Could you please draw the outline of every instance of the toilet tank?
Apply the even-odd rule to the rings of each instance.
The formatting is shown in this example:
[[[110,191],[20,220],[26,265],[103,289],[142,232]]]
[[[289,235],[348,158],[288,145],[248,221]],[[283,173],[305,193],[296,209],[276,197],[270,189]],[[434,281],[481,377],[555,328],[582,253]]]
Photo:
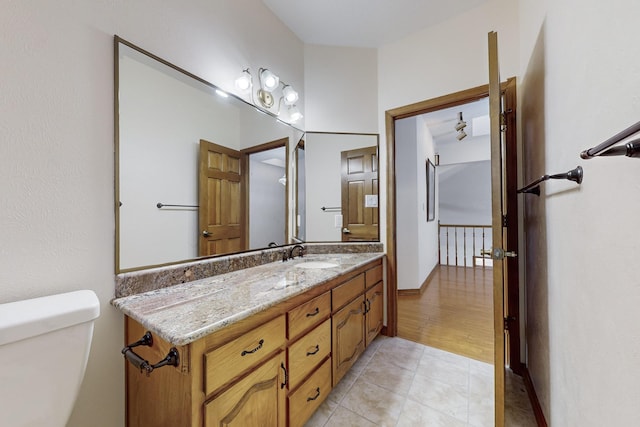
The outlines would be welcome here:
[[[15,427],[38,426],[65,427],[78,394],[88,359],[93,331],[93,323],[100,313],[99,301],[94,291],[83,290],[9,303],[0,304],[0,416],[0,424]]]

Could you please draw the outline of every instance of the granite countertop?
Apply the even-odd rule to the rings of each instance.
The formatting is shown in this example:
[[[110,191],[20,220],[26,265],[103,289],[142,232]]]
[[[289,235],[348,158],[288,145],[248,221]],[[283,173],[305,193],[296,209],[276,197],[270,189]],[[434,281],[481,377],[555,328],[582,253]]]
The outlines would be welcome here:
[[[367,263],[383,257],[384,253],[313,254],[285,262],[279,261],[129,296],[113,299],[112,305],[173,345],[185,345],[277,304],[289,298],[303,293],[338,276],[354,270]],[[299,268],[299,264],[317,261],[335,263],[335,267],[321,269]]]

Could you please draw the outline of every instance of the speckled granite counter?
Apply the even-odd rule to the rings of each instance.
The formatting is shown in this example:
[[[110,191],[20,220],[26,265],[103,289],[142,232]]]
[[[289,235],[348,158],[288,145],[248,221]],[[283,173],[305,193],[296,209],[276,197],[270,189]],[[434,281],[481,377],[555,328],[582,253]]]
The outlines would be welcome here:
[[[347,273],[384,256],[383,252],[370,252],[368,253],[344,253],[312,254],[286,262],[278,261],[202,279],[115,299],[111,302],[115,307],[167,341],[175,345],[185,345],[277,304],[289,298],[303,293],[340,275]],[[317,261],[335,263],[336,267],[321,269],[300,268],[299,264]]]

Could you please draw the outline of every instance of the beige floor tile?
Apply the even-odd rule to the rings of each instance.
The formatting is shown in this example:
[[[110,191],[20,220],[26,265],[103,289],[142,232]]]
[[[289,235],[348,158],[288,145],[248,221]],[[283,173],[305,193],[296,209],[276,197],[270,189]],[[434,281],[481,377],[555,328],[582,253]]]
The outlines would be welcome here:
[[[338,406],[338,404],[328,399],[326,399],[320,406],[313,415],[307,422],[304,427],[323,427],[331,416],[335,410]]]
[[[359,378],[341,402],[340,406],[344,407],[366,418],[379,426],[395,426],[405,401],[404,397],[389,391],[373,384],[368,383],[361,378]]]
[[[392,338],[394,339],[387,340],[381,345],[373,356],[372,361],[377,358],[379,359],[383,359],[399,367],[410,370],[415,370],[420,362],[425,346],[398,338]]]
[[[384,359],[374,359],[361,373],[360,378],[369,383],[374,384],[404,397],[408,394],[415,372],[399,367]]]
[[[408,399],[400,415],[400,417],[396,426],[399,427],[428,427],[463,427],[467,425],[465,422],[461,421],[427,406],[422,405],[412,400]]]
[[[416,374],[440,381],[450,384],[467,388],[469,379],[469,368],[468,359],[464,362],[459,360],[449,359],[443,359],[435,357],[429,354],[424,354],[416,370]]]
[[[375,424],[363,417],[343,407],[339,406],[333,413],[327,422],[323,427],[376,427],[376,424]]]
[[[333,389],[327,398],[327,399],[332,401],[336,403],[340,403],[344,397],[354,384],[358,377],[358,373],[349,371]]]
[[[408,397],[409,399],[428,406],[464,422],[467,422],[468,416],[468,392],[466,387],[446,383],[417,374],[415,375]]]
[[[495,418],[494,405],[494,394],[492,392],[484,395],[477,394],[469,396],[469,418],[468,416],[469,426],[476,427],[493,427]]]

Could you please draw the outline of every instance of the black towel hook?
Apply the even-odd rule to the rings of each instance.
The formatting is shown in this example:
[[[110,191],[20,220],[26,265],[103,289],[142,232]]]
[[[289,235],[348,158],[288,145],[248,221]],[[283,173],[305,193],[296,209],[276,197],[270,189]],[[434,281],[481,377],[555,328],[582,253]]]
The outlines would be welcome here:
[[[581,184],[583,179],[584,172],[581,166],[577,166],[576,168],[564,173],[555,174],[551,175],[545,175],[522,188],[516,191],[519,193],[529,193],[534,194],[538,196],[540,195],[540,188],[539,184],[544,181],[551,179],[565,179],[576,182],[577,184]]]

